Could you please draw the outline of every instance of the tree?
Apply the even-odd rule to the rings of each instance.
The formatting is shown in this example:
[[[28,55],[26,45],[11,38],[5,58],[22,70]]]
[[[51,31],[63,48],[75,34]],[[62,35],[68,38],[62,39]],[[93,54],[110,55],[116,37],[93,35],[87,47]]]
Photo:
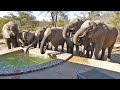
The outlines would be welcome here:
[[[88,18],[88,13],[90,12],[86,11],[79,11],[77,15],[76,13],[75,16],[76,16],[82,20],[87,20]]]
[[[57,26],[62,27],[65,25],[65,21],[61,19],[60,18],[57,22]]]
[[[57,22],[59,18],[66,18],[67,17],[66,13],[69,11],[44,11],[44,12],[48,12],[46,13],[51,15],[50,16],[51,22],[53,27],[56,27],[57,26]],[[43,13],[43,10],[42,12]],[[40,12],[40,13],[41,13],[41,12]]]
[[[90,19],[94,18],[98,16],[100,16],[100,11],[91,11],[88,13],[89,17],[88,15],[89,19]]]
[[[38,24],[36,23],[35,22],[35,18],[36,20],[35,16],[32,15],[32,12],[28,11],[18,11],[18,15],[17,19],[19,23],[19,28],[20,26],[21,30],[27,29],[32,30],[34,30],[34,27]]]
[[[109,22],[109,23],[113,25],[119,30],[120,30],[120,11],[113,11],[112,13],[112,17]]]

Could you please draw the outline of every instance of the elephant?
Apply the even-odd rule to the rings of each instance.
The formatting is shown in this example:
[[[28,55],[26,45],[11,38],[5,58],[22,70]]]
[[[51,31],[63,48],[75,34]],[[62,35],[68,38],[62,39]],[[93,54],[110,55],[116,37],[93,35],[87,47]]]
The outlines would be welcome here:
[[[12,21],[10,21],[5,24],[4,25],[2,29],[2,34],[4,39],[5,39],[8,49],[14,48],[18,47],[17,39],[17,35],[19,31],[18,27],[19,26]]]
[[[17,39],[18,43],[20,43],[20,45],[24,47],[25,46],[27,46],[31,44],[35,38],[35,33],[33,33],[27,30],[22,31],[24,32],[19,32],[17,36],[18,41]],[[36,45],[35,43],[34,47],[38,46]]]
[[[81,26],[82,25],[84,21],[81,20],[77,18],[75,19],[74,19],[64,27],[63,34],[64,39],[65,38],[67,46],[67,53],[69,53],[73,54],[74,45],[76,46],[76,52],[80,51],[79,50],[79,46],[74,44],[74,43],[73,42],[73,37],[74,35]]]
[[[94,58],[98,60],[104,60],[104,56],[106,48],[108,48],[108,56],[106,56],[110,59],[107,61],[110,61],[111,57],[111,52],[113,48],[117,38],[118,34],[118,30],[116,29],[117,28],[109,24],[107,24],[103,22],[100,22],[96,21],[98,22],[94,21],[88,20],[84,22],[81,27],[75,34],[73,38],[73,42],[76,44],[79,44],[78,40],[80,36],[81,37],[85,37],[85,36],[91,39],[93,43],[94,42],[95,43],[94,50],[95,48],[94,53]],[[99,59],[98,55],[101,50],[102,50],[102,53],[100,58]]]
[[[28,46],[25,51],[25,54],[27,54],[29,50],[29,48],[35,45],[36,47],[38,43],[39,44],[39,48],[40,48],[41,40],[42,40],[44,36],[44,33],[46,30],[47,29],[43,27],[39,29],[35,32],[35,37],[32,43],[29,45]]]
[[[40,51],[41,54],[44,54],[46,50],[45,46],[46,42],[50,42],[53,47],[55,47],[54,50],[55,51],[59,50],[58,49],[58,45],[62,45],[62,53],[63,51],[65,40],[63,37],[62,33],[63,31],[63,29],[58,27],[50,27],[52,28],[47,28],[47,29],[44,34],[44,36],[41,42]]]
[[[80,38],[79,42],[81,47],[82,46],[83,46],[82,49],[83,54],[85,54],[85,57],[89,58],[93,58],[92,57],[94,50],[94,45],[95,47],[94,41],[93,43],[91,39],[86,37],[81,37],[83,38]],[[86,50],[86,55],[85,53]]]

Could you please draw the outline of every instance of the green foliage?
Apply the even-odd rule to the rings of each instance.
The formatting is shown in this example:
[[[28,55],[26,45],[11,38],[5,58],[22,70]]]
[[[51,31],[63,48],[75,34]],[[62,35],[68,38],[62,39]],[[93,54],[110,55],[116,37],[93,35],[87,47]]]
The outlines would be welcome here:
[[[2,35],[1,30],[2,32],[3,25],[9,21],[12,21],[16,23],[17,25],[18,23],[19,30],[22,31],[26,29],[30,31],[36,31],[38,28],[43,27],[47,27],[45,26],[49,27],[53,27],[52,26],[51,20],[50,22],[43,19],[42,21],[37,21],[35,17],[35,15],[34,17],[31,11],[14,11],[17,12],[18,15],[14,15],[11,11],[9,14],[10,15],[4,16],[1,18],[0,19],[0,38]],[[60,11],[55,11],[56,17],[54,17],[55,21],[57,22],[57,26],[63,26],[69,22],[68,18],[66,14],[68,12]],[[49,11],[48,11],[49,13],[51,12]]]
[[[89,19],[90,19],[94,18],[98,16],[100,16],[100,11],[91,11],[88,13],[89,17],[88,15]]]
[[[120,32],[120,11],[114,11],[112,17],[109,21],[109,23],[116,27]]]
[[[18,15],[17,20],[19,20],[19,27],[20,27],[22,31],[26,29],[31,30],[29,31],[33,31],[37,24],[35,21],[35,17],[31,14],[23,11],[19,11],[21,12],[18,12]]]
[[[65,25],[65,21],[61,19],[60,18],[57,22],[57,26],[62,27]]]
[[[8,20],[3,18],[0,18],[0,38],[2,38],[2,28],[4,25],[4,24],[8,22]]]

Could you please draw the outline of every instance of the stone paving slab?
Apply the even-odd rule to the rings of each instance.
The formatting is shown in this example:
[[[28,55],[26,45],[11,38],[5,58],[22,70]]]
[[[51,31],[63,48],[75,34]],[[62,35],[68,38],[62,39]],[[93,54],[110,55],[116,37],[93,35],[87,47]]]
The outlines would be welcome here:
[[[110,76],[103,73],[95,69],[91,69],[93,70],[90,70],[86,72],[82,73],[78,73],[77,76],[78,79],[113,79],[115,78],[111,77]]]
[[[98,68],[94,68],[97,70],[101,72],[114,78],[115,79],[120,79],[120,73],[116,72],[115,72],[108,70]]]
[[[70,59],[69,62],[71,62],[81,64],[90,66],[104,69],[113,71],[118,72],[120,73],[120,64],[116,63],[109,62],[105,61],[99,60],[90,59],[81,57],[77,57],[73,59]]]

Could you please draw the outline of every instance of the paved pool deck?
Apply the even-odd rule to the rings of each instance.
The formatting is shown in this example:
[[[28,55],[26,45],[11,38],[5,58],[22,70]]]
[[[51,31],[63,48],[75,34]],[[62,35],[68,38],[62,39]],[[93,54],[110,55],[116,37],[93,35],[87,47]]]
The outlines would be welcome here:
[[[78,73],[82,73],[90,70],[95,69],[103,73],[112,77],[116,79],[120,79],[120,73],[118,72],[116,72],[112,71],[99,68],[89,66],[77,63],[78,61],[77,59],[73,59],[77,57],[76,56],[74,57],[69,60],[68,61],[56,66],[49,68],[48,68],[44,70],[34,72],[30,73],[22,74],[18,75],[6,76],[0,76],[0,79],[77,79],[77,75]],[[76,63],[72,63],[74,62],[76,61]]]

